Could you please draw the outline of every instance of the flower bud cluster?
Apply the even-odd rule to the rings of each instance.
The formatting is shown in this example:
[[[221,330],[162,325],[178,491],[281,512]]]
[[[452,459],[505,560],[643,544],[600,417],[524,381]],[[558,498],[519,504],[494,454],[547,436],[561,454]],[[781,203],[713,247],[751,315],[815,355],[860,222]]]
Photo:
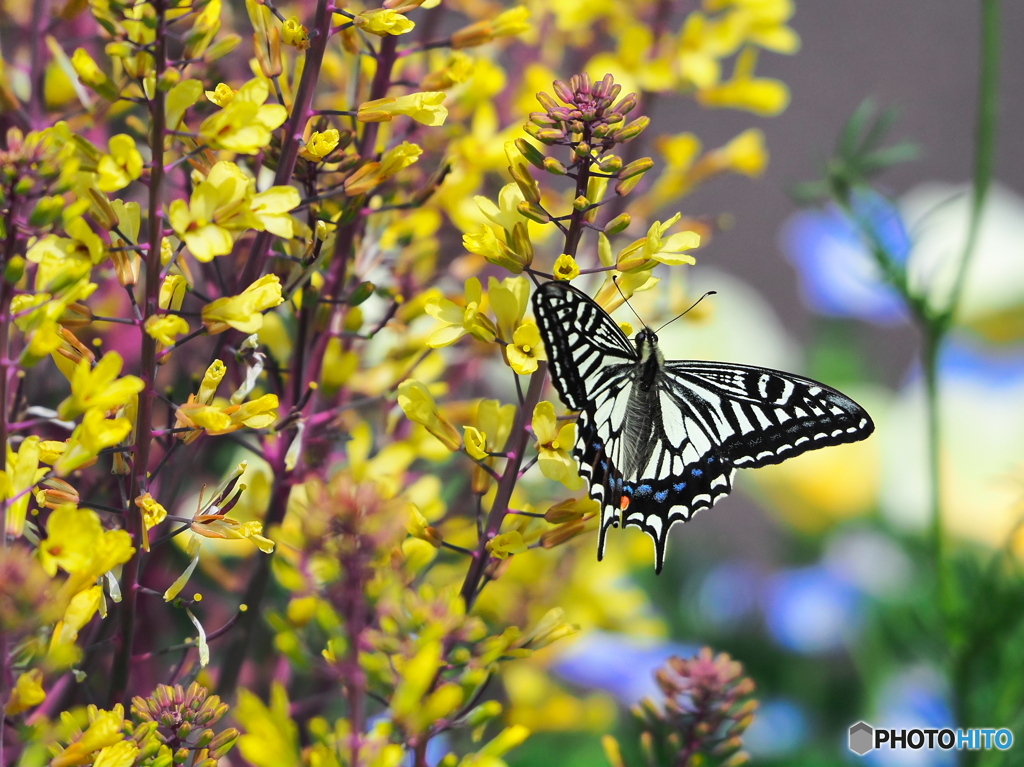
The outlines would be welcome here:
[[[135,696],[132,700],[131,712],[137,728],[156,728],[156,737],[176,752],[193,753],[193,764],[213,765],[232,748],[240,733],[233,727],[216,733],[211,727],[224,717],[230,707],[216,695],[209,695],[208,690],[194,681],[186,690],[180,685],[158,685],[150,697]]]
[[[714,764],[729,767],[746,763],[750,757],[742,750],[742,736],[752,721],[758,702],[749,698],[754,690],[754,682],[744,675],[742,665],[725,653],[713,654],[710,648],[704,647],[697,656],[687,659],[672,657],[654,675],[664,698],[660,707],[648,698],[633,711],[646,731],[646,742],[657,751],[674,754],[671,763],[691,767]]]
[[[594,149],[600,154],[639,135],[649,125],[649,118],[642,117],[625,124],[625,117],[637,106],[638,100],[634,92],[615,102],[622,88],[609,73],[596,83],[591,83],[589,76],[584,73],[570,77],[569,82],[555,81],[553,87],[558,100],[545,92],[538,93],[537,97],[544,111],[531,113],[529,122],[523,129],[544,144],[573,146],[577,155],[584,156]]]

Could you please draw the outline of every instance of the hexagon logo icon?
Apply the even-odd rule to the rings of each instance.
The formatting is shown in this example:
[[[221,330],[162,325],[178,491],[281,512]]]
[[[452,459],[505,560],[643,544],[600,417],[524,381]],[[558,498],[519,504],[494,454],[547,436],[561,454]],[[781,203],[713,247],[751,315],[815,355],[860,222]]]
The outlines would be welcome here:
[[[873,728],[865,722],[861,721],[853,725],[849,728],[849,749],[860,756],[864,755],[873,749]]]

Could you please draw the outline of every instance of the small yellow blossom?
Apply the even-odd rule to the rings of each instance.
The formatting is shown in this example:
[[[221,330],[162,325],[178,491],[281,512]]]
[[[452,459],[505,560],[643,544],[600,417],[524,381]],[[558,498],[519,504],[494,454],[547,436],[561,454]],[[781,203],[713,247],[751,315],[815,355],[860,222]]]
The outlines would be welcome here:
[[[566,254],[561,254],[556,260],[553,267],[553,275],[556,280],[567,281],[571,281],[580,275],[580,270],[577,261],[572,255]]]
[[[441,327],[434,330],[426,342],[432,348],[438,348],[452,344],[468,333],[481,340],[488,342],[495,340],[496,330],[492,322],[483,312],[483,303],[482,286],[476,277],[467,281],[464,307],[440,296],[433,296],[426,302],[425,312],[442,323]]]
[[[474,23],[458,30],[451,36],[451,44],[454,49],[479,46],[497,38],[518,35],[531,29],[529,21],[530,11],[526,6],[516,6],[501,13],[493,19]]]
[[[298,18],[293,16],[286,20],[282,26],[281,35],[281,39],[284,44],[294,47],[300,51],[308,49],[310,45],[308,29],[300,22]]]
[[[789,103],[790,96],[787,86],[779,80],[753,77],[757,54],[754,49],[748,48],[738,55],[732,79],[726,82],[710,87],[697,90],[696,97],[698,102],[706,106],[741,109],[765,116],[775,116],[785,110]]]
[[[76,367],[71,380],[71,395],[58,406],[58,416],[65,420],[72,420],[92,407],[105,413],[124,405],[144,388],[143,380],[135,376],[118,377],[123,365],[123,359],[115,350],[104,355],[93,368],[87,360],[82,360]]]
[[[233,99],[237,91],[226,83],[220,83],[211,91],[205,91],[205,95],[209,101],[221,107],[226,107]]]
[[[121,190],[134,180],[140,178],[144,166],[144,162],[133,138],[126,134],[118,134],[110,138],[108,146],[109,153],[101,158],[97,166],[98,177],[96,183],[98,189],[104,192],[111,192]]]
[[[486,434],[481,432],[477,428],[470,426],[464,426],[464,443],[467,454],[475,460],[483,460],[489,457],[486,448]]]
[[[146,319],[144,326],[147,334],[158,341],[163,346],[173,346],[179,336],[189,332],[188,322],[181,316],[169,314],[154,315]]]
[[[433,397],[425,385],[417,380],[411,379],[403,382],[398,388],[398,402],[408,419],[425,427],[427,431],[443,443],[449,450],[457,451],[462,444],[458,433],[449,421],[440,414]]]
[[[138,745],[132,740],[124,740],[118,743],[108,746],[100,750],[92,764],[92,767],[133,767],[140,752]]]
[[[763,131],[756,129],[748,129],[722,147],[708,152],[694,166],[694,176],[701,177],[731,171],[752,177],[761,176],[768,162],[768,154],[765,144]]]
[[[425,77],[421,83],[421,87],[425,90],[431,90],[435,91],[448,89],[457,84],[465,82],[473,76],[476,66],[472,57],[460,51],[452,51],[443,68],[432,72]]]
[[[186,293],[188,289],[188,282],[183,276],[176,274],[171,274],[165,279],[161,285],[158,300],[159,307],[164,310],[171,310],[176,311],[180,310]]]
[[[161,523],[167,517],[167,510],[148,492],[143,495],[136,498],[136,504],[142,511],[146,528],[150,529]]]
[[[379,8],[359,13],[353,20],[355,26],[365,31],[382,37],[390,35],[398,35],[410,32],[416,24],[401,13],[385,8]]]
[[[23,440],[16,453],[8,442],[5,471],[0,472],[0,497],[9,501],[6,517],[6,535],[19,536],[23,533],[30,495],[27,491],[35,485],[41,475],[45,474],[45,469],[41,471],[39,467],[41,450],[39,437],[31,436]]]
[[[700,235],[691,231],[678,232],[665,238],[665,232],[680,219],[681,214],[677,214],[665,222],[653,222],[646,236],[635,241],[618,253],[616,267],[623,272],[645,267],[652,260],[671,265],[693,264],[696,260],[684,251],[700,246]]]
[[[330,129],[323,131],[314,131],[300,151],[300,156],[312,162],[317,162],[322,160],[333,151],[338,146],[340,139],[340,135],[338,129]]]
[[[508,277],[499,282],[496,278],[490,277],[488,281],[488,301],[497,321],[498,338],[505,342],[512,337],[516,327],[521,323],[529,304],[529,295],[530,283],[525,277]]]
[[[443,105],[446,96],[444,92],[428,91],[396,97],[387,97],[360,104],[357,113],[357,119],[361,122],[389,122],[399,115],[403,115],[423,124],[434,127],[443,125],[449,112]]]
[[[118,94],[117,89],[114,84],[100,68],[85,49],[77,48],[71,59],[71,63],[81,82],[88,86],[105,98],[112,101],[116,99]]]
[[[132,431],[132,422],[126,418],[107,419],[99,409],[91,408],[85,414],[82,421],[75,429],[68,441],[67,447],[53,465],[55,473],[59,476],[65,476],[76,469],[94,462],[103,449],[116,445],[123,441]]]
[[[262,535],[262,525],[259,521],[241,522],[221,514],[203,514],[195,517],[190,527],[191,531],[202,537],[229,540],[248,540],[265,553],[272,553],[275,547],[274,542]]]
[[[522,535],[519,531],[510,531],[496,536],[487,542],[486,547],[493,557],[497,559],[505,559],[512,555],[524,553],[528,548],[523,540]]]
[[[495,265],[501,266],[515,274],[520,274],[532,261],[532,250],[522,253],[511,247],[497,235],[492,227],[486,225],[480,232],[463,235],[463,244],[467,251],[482,256]],[[523,224],[516,224],[515,229],[524,229]]]
[[[217,334],[232,328],[248,334],[257,333],[263,325],[263,312],[283,303],[280,280],[277,275],[265,275],[244,290],[242,294],[218,299],[206,305],[202,311],[203,322],[209,334]]]
[[[46,693],[42,686],[43,674],[38,668],[20,674],[11,692],[8,700],[4,706],[4,712],[9,716],[14,716],[38,705],[46,700]]]
[[[520,325],[515,331],[513,337],[513,342],[506,346],[506,353],[509,363],[515,372],[521,375],[531,374],[537,370],[539,360],[545,360],[546,358],[538,326],[531,320]]]
[[[286,107],[280,104],[264,104],[270,93],[269,81],[262,77],[256,77],[242,86],[226,106],[203,121],[199,129],[201,139],[212,148],[232,151],[244,154],[254,154],[264,148],[270,143],[273,131],[284,123],[288,115]]]
[[[583,479],[579,476],[577,465],[571,453],[575,438],[576,424],[571,422],[560,425],[555,415],[554,405],[546,401],[537,403],[533,413],[532,428],[537,441],[537,447],[539,454],[538,464],[544,476],[562,483],[570,490],[576,490],[583,486]]]

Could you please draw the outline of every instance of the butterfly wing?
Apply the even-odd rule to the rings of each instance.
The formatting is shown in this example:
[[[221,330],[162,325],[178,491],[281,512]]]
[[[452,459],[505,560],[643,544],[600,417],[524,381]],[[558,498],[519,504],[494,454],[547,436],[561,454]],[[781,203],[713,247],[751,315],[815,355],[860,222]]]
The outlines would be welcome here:
[[[814,380],[771,369],[725,363],[697,361],[668,362],[664,368],[666,385],[687,408],[689,415],[703,434],[718,444],[717,453],[735,467],[754,468],[777,463],[812,449],[862,440],[873,432],[874,425],[866,411],[844,394]]]
[[[534,312],[545,343],[553,383],[566,407],[578,411],[577,438],[573,453],[579,465],[579,474],[588,481],[590,495],[602,505],[598,557],[602,559],[607,529],[617,523],[623,480],[619,467],[628,464],[629,442],[620,439],[629,406],[629,399],[639,360],[634,346],[606,312],[588,296],[565,282],[548,282],[538,287],[533,298]]]

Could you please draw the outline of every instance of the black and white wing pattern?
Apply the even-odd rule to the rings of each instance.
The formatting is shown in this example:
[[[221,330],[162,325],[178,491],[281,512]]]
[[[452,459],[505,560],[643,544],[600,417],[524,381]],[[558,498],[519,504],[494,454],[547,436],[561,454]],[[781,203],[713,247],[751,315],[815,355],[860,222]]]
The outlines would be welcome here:
[[[654,539],[657,571],[662,570],[668,532],[673,524],[686,521],[730,492],[736,468],[752,468],[773,464],[815,448],[857,441],[869,436],[875,428],[866,411],[839,391],[809,379],[770,369],[716,362],[663,360],[655,334],[645,327],[631,342],[608,314],[584,293],[564,282],[548,282],[538,288],[533,297],[534,311],[547,351],[553,383],[566,407],[578,411],[577,438],[573,452],[592,498],[602,505],[598,557],[602,559],[608,528],[623,525],[640,527]]]

